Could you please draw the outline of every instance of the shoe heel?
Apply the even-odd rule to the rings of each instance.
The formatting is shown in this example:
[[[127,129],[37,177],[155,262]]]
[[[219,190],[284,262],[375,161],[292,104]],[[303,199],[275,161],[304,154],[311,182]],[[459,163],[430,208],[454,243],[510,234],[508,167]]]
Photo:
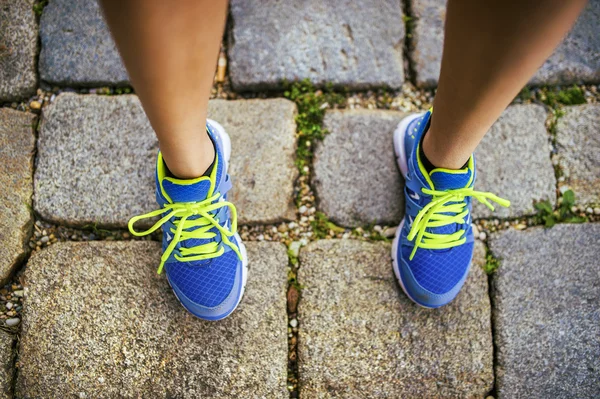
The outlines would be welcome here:
[[[394,149],[398,166],[403,176],[406,177],[408,170],[407,157],[406,157],[404,141],[406,132],[409,125],[411,123],[416,119],[420,118],[423,114],[414,114],[408,116],[401,120],[393,134],[393,141]]]

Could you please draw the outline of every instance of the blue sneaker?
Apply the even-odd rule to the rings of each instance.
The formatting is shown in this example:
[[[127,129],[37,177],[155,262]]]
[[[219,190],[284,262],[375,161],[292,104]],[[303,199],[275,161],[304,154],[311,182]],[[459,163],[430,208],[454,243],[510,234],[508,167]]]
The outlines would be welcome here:
[[[405,180],[405,216],[397,230],[392,249],[393,267],[397,278],[403,290],[412,301],[424,307],[435,308],[445,305],[454,299],[462,287],[469,272],[474,246],[474,239],[471,226],[471,199],[475,198],[489,207],[494,209],[488,200],[492,200],[503,206],[509,206],[510,202],[490,193],[474,191],[473,186],[475,179],[475,161],[472,155],[464,169],[452,170],[437,168],[428,173],[420,160],[419,147],[423,133],[427,130],[431,114],[431,110],[423,114],[410,115],[402,120],[394,133],[394,146],[399,167]]]
[[[188,180],[177,179],[169,175],[160,151],[158,155],[156,170],[156,198],[161,209],[134,217],[129,222],[129,230],[136,236],[148,235],[162,226],[163,234],[162,246],[163,250],[158,274],[164,269],[168,280],[176,296],[184,307],[196,317],[207,320],[220,320],[232,313],[239,303],[243,295],[247,279],[247,268],[248,262],[245,248],[237,232],[237,218],[235,206],[227,200],[227,193],[232,186],[227,167],[231,152],[230,138],[221,125],[211,120],[207,124],[207,131],[215,146],[215,160],[210,175]],[[134,222],[158,216],[163,217],[148,230],[139,232],[133,229]]]

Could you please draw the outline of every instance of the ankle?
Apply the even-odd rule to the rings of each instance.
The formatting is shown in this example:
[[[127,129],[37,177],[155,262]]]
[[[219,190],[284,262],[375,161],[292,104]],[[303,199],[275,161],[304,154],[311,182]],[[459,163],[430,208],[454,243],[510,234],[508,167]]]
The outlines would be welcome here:
[[[161,150],[164,161],[172,175],[177,178],[187,180],[197,178],[204,175],[212,165],[215,159],[215,151],[213,143],[209,139],[210,145],[202,145],[198,147],[190,146],[186,148],[172,149]]]
[[[450,143],[443,140],[439,140],[430,126],[430,128],[425,134],[421,143],[423,153],[433,168],[443,168],[452,170],[456,170],[464,168],[469,159],[471,154],[464,151],[458,143]]]

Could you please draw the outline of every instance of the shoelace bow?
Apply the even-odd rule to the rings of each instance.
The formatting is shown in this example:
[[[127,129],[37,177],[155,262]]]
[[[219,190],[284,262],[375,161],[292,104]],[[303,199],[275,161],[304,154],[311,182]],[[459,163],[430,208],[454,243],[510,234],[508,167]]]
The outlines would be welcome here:
[[[407,237],[409,241],[416,240],[409,259],[412,260],[418,248],[433,249],[445,249],[461,245],[466,242],[466,229],[462,229],[450,234],[442,234],[427,232],[425,229],[444,226],[454,223],[462,224],[466,223],[465,218],[468,214],[467,203],[463,200],[467,197],[472,197],[484,204],[493,211],[495,207],[487,200],[491,200],[504,207],[510,206],[510,201],[499,197],[492,193],[476,191],[471,188],[466,188],[444,191],[440,191],[422,188],[422,192],[433,197],[431,201],[419,212],[414,220]]]
[[[212,202],[219,200],[220,194],[216,192],[213,196],[199,202],[189,203],[178,203],[166,204],[160,209],[141,215],[133,217],[129,220],[128,226],[131,233],[136,236],[142,236],[149,235],[168,222],[171,218],[175,218],[173,224],[177,228],[169,230],[175,235],[161,257],[158,273],[162,272],[165,263],[179,242],[190,239],[211,239],[216,237],[217,233],[209,231],[214,227],[221,233],[222,243],[229,246],[242,259],[239,249],[229,238],[236,234],[237,226],[237,215],[235,206],[231,202],[225,201]],[[182,255],[174,254],[177,261],[186,262],[215,258],[221,256],[225,250],[223,246],[213,241],[208,243],[199,245],[189,248],[181,247],[178,252]],[[231,212],[231,228],[227,229],[221,226],[218,221],[210,213],[223,207],[229,207]],[[167,213],[149,229],[141,232],[136,231],[132,226],[139,220],[152,218]],[[196,215],[201,216],[194,219],[187,219]]]

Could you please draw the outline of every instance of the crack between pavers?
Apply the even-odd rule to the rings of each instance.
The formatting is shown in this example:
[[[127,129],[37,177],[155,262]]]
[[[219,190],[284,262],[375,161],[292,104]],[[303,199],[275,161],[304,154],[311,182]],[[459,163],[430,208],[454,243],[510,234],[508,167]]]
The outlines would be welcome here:
[[[488,283],[488,295],[490,302],[490,317],[492,341],[492,362],[493,382],[491,390],[484,396],[486,398],[490,396],[496,399],[497,395],[497,382],[498,378],[497,374],[498,356],[498,350],[496,342],[496,338],[497,334],[495,322],[495,301],[493,285],[493,281],[496,271],[487,275]],[[489,247],[487,242],[484,242],[486,253],[494,256]],[[497,261],[499,260],[494,257]]]
[[[403,21],[405,28],[405,34],[402,54],[404,61],[404,80],[411,83],[416,86],[416,72],[413,59],[412,58],[412,54],[414,47],[413,37],[414,17],[411,0],[400,0],[403,16]]]

